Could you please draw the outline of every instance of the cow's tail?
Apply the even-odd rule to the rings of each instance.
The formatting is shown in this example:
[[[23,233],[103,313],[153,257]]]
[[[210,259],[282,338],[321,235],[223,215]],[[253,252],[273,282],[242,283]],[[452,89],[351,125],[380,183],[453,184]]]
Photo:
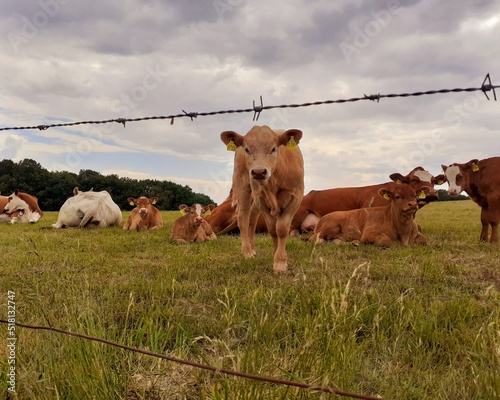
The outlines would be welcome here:
[[[88,211],[84,216],[79,225],[80,228],[84,228],[88,223],[90,223],[95,213],[93,212],[96,210],[91,210],[93,211]]]
[[[237,217],[235,216],[232,220],[230,224],[225,228],[216,234],[219,235],[225,234],[229,232],[238,227]]]
[[[103,205],[101,201],[98,201],[94,206],[85,213],[79,225],[80,228],[83,228],[87,226],[92,220],[96,215],[99,215],[99,209],[102,209]],[[94,223],[96,222],[95,220]]]

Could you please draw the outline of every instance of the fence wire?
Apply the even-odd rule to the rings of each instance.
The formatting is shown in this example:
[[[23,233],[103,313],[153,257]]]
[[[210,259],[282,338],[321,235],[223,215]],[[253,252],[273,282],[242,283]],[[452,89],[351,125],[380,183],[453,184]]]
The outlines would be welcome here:
[[[364,400],[383,400],[382,398],[359,394],[346,392],[338,389],[308,384],[300,382],[257,375],[216,367],[200,363],[190,361],[129,346],[112,341],[96,337],[60,329],[48,326],[30,325],[16,322],[14,325],[30,329],[51,331],[88,340],[102,343],[130,351],[167,360],[181,364],[218,373],[234,376],[247,379],[276,384],[297,387],[314,391],[333,394],[340,396]],[[6,320],[0,319],[0,323],[9,324]]]
[[[344,99],[328,100],[302,103],[298,104],[269,105],[265,106],[261,95],[260,97],[260,105],[256,105],[254,100],[252,108],[225,110],[206,112],[188,112],[182,109],[183,113],[178,114],[132,118],[120,118],[101,120],[92,120],[64,123],[48,124],[29,126],[1,127],[0,131],[13,130],[30,130],[37,129],[42,131],[49,128],[66,127],[90,124],[121,123],[125,128],[126,122],[135,122],[153,120],[169,120],[172,125],[176,118],[180,118],[189,117],[193,122],[193,118],[226,114],[254,113],[253,121],[257,121],[262,111],[274,109],[295,108],[332,104],[336,104],[354,102],[369,100],[378,102],[382,99],[387,98],[401,98],[440,94],[482,91],[488,100],[490,100],[487,92],[493,92],[493,97],[496,102],[497,99],[495,89],[500,87],[500,85],[492,85],[489,72],[480,87],[445,89],[414,92],[410,93],[388,94],[381,94],[363,95],[363,97],[356,97]]]

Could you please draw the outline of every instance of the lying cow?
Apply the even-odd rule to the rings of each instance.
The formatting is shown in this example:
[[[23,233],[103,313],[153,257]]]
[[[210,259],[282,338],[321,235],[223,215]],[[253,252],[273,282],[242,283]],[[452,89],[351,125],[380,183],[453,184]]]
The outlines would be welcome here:
[[[0,196],[0,222],[8,222],[12,224],[17,222],[22,223],[28,222],[31,223],[36,223],[43,215],[43,213],[39,207],[37,197],[20,191],[17,189],[9,196]]]
[[[236,206],[233,205],[232,190],[231,189],[229,196],[208,215],[205,218],[212,228],[214,232],[218,235],[229,233],[237,233],[239,230],[236,215]],[[267,232],[267,227],[264,219],[262,215],[260,215],[257,222],[256,232]]]
[[[443,184],[445,179],[444,175],[439,175],[435,177],[430,173],[421,167],[417,167],[404,176],[399,173],[394,173],[390,175],[391,182],[374,185],[359,187],[338,188],[323,190],[309,192],[304,198],[291,224],[291,233],[298,233],[299,230],[303,232],[312,228],[319,218],[333,211],[344,211],[369,207],[374,207],[387,205],[388,201],[378,195],[380,189],[384,188],[392,190],[396,184],[408,185],[416,191],[420,191],[422,187],[426,186],[430,188],[429,192],[425,198],[419,198],[418,203],[419,209],[429,203],[438,199],[438,195],[433,186]]]
[[[483,241],[488,241],[489,231],[489,225],[491,229],[490,243],[499,243],[498,229],[498,225],[500,221],[500,157],[493,157],[481,160],[474,159],[464,164],[454,163],[448,166],[442,165],[449,186],[448,193],[451,195],[456,195],[464,191],[471,197],[471,199],[481,207],[481,221],[482,227],[480,238]]]
[[[385,206],[358,209],[347,211],[338,211],[330,213],[322,217],[315,228],[314,234],[308,241],[322,243],[326,240],[330,240],[336,243],[345,242],[351,242],[355,244],[364,243],[387,245],[395,242],[405,246],[416,244],[426,244],[426,239],[420,232],[414,216],[418,209],[416,192],[410,187],[406,185],[395,185],[394,189],[379,188],[379,195],[389,200],[389,204]],[[422,197],[429,192],[431,188],[423,186],[418,194]]]
[[[302,155],[297,145],[302,137],[302,131],[294,129],[283,131],[275,131],[266,126],[255,126],[244,136],[232,131],[226,131],[221,134],[221,139],[227,146],[228,150],[235,150],[233,180],[232,184],[233,192],[233,203],[236,207],[237,220],[242,240],[242,253],[245,258],[255,257],[255,231],[260,212],[265,219],[268,230],[274,242],[274,274],[287,271],[287,259],[285,244],[293,217],[299,206],[303,196],[304,184],[304,165]]]
[[[122,214],[120,209],[117,204],[113,201],[109,193],[106,191],[95,192],[91,190],[86,192],[80,192],[76,186],[73,191],[74,196],[67,199],[60,209],[57,222],[51,226],[54,228],[78,227],[82,228],[87,227],[103,227],[116,226],[120,225],[122,218]]]
[[[126,223],[123,227],[124,230],[133,230],[138,231],[151,229],[152,230],[161,228],[163,225],[162,217],[159,210],[154,205],[158,201],[157,197],[147,198],[149,197],[142,196],[138,198],[129,197],[127,200],[129,204],[136,207],[131,212]]]
[[[216,207],[212,204],[204,207],[200,204],[196,203],[190,207],[184,204],[180,205],[179,208],[183,215],[177,219],[174,223],[170,240],[180,243],[197,242],[211,240],[215,240],[216,236],[211,227],[204,218],[204,214],[214,209]]]

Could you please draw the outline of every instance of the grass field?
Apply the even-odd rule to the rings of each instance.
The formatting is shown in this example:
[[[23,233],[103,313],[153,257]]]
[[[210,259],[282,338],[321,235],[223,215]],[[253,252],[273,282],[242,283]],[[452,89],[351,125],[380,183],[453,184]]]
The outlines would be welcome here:
[[[0,225],[1,252],[0,283],[2,303],[0,319],[7,319],[7,294],[14,291],[17,323],[47,325],[99,337],[148,350],[234,370],[338,388],[345,391],[391,399],[500,399],[500,247],[479,242],[480,208],[471,201],[431,203],[416,215],[429,244],[418,248],[336,245],[317,246],[291,237],[287,243],[290,273],[276,278],[272,272],[272,245],[269,236],[258,235],[256,259],[246,260],[241,256],[239,236],[220,236],[216,242],[175,246],[167,241],[177,212],[163,212],[165,228],[154,232],[131,232],[116,228],[97,230],[46,230],[57,219],[57,213],[48,213],[35,225]],[[53,332],[31,330],[17,326],[16,393],[11,398],[34,399],[334,399],[335,395],[242,379],[198,369]],[[8,348],[0,345],[0,388],[7,394]],[[0,325],[0,343],[7,343],[7,325]]]

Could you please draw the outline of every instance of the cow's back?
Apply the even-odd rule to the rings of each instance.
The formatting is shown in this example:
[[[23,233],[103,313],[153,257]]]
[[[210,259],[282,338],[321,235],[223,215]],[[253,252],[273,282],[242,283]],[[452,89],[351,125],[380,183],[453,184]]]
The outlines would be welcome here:
[[[396,184],[392,182],[381,184],[362,187],[332,188],[334,189],[311,191],[303,198],[303,207],[321,217],[329,213],[336,211],[345,211],[358,209],[368,207],[386,206],[389,202],[378,194],[379,189],[386,187],[392,187]]]

